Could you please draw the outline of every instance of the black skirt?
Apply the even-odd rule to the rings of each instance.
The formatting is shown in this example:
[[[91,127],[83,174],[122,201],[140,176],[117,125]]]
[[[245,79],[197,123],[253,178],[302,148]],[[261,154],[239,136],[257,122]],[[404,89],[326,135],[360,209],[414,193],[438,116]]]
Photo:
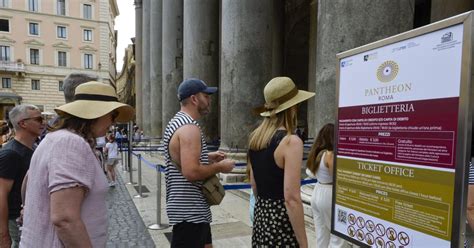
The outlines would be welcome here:
[[[259,197],[256,197],[256,205],[255,207],[252,240],[252,247],[299,247],[296,237],[289,219],[283,199],[279,200],[269,199],[263,199]]]

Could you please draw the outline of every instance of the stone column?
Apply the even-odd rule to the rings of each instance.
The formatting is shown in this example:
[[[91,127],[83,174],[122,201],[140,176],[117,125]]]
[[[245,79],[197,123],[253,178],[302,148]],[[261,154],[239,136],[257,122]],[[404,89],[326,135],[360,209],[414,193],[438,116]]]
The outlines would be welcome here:
[[[410,30],[413,25],[413,15],[414,1],[406,0],[395,1],[387,0],[361,0],[357,1],[337,0],[319,0],[316,41],[317,45],[316,54],[313,53],[309,56],[316,56],[316,70],[309,70],[315,74],[316,81],[314,87],[316,94],[313,107],[314,117],[309,120],[310,137],[315,137],[320,128],[325,124],[329,122],[335,123],[336,111],[336,99],[335,95],[336,85],[336,67],[338,63],[336,59],[336,54],[356,47]],[[313,74],[308,78],[314,78]],[[313,31],[314,26],[310,27]],[[311,25],[316,24],[312,22]]]
[[[183,8],[183,0],[163,0],[163,6],[162,49],[162,69],[163,76],[162,93],[163,100],[162,105],[163,115],[162,120],[164,129],[169,121],[180,108],[180,107],[177,97],[177,89],[179,84],[183,79]]]
[[[183,78],[199,78],[205,81],[208,86],[218,86],[219,50],[218,52],[219,36],[219,0],[187,0],[184,6],[183,53],[184,57],[183,64]],[[201,126],[207,140],[213,141],[218,138],[218,93],[212,97],[211,113],[200,120]]]
[[[150,136],[151,128],[151,124],[150,120],[151,116],[150,101],[150,14],[151,0],[142,0],[143,21],[142,24],[142,33],[143,37],[142,44],[143,49],[142,50],[142,123],[144,123],[139,127],[144,131],[145,135]]]
[[[311,0],[310,5],[310,20],[309,43],[309,50],[308,73],[308,90],[315,93],[316,77],[316,64],[317,42],[317,22],[318,0]],[[315,97],[313,97],[308,100],[307,120],[308,124],[308,137],[312,138],[316,137],[314,125],[315,119]]]
[[[162,137],[162,0],[151,0],[150,37],[150,104],[151,114],[150,118],[151,126],[151,131],[150,135],[156,137]]]
[[[280,0],[237,0],[222,0],[221,21],[221,38],[220,103],[221,149],[233,152],[244,152],[247,146],[249,134],[256,126],[261,117],[252,114],[252,109],[264,103],[263,89],[266,84],[272,77],[282,73],[275,68],[281,67],[274,64],[275,58],[281,58],[281,50],[274,49],[274,45],[281,45],[283,25],[277,25],[274,16],[281,14],[282,9],[275,6],[282,6]],[[281,34],[276,39],[273,34]]]
[[[450,17],[469,11],[474,8],[474,2],[471,0],[459,0],[451,1],[435,0],[431,0],[431,23]]]
[[[142,112],[143,114],[142,107],[142,18],[142,0],[135,0],[134,5],[135,3],[135,55],[135,90],[136,98],[135,102],[136,106],[135,105],[136,111],[136,122],[138,126],[142,127]]]

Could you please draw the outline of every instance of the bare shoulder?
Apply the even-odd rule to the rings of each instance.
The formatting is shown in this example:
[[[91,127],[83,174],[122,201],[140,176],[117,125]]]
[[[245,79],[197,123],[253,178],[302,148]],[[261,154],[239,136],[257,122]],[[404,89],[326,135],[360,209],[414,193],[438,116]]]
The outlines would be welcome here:
[[[332,151],[327,151],[325,155],[326,160],[327,159],[331,159],[332,160],[334,156],[334,152]]]
[[[302,140],[296,135],[292,134],[294,135],[286,136],[284,137],[282,141],[282,143],[287,145],[290,146],[302,146],[303,144]]]
[[[290,153],[298,152],[303,149],[303,143],[301,139],[296,135],[290,135],[284,137],[278,146],[279,149],[277,150],[282,149]]]
[[[200,136],[200,131],[198,126],[193,124],[187,124],[182,126],[176,130],[175,135],[178,135],[180,139],[186,139],[193,138],[196,136]]]

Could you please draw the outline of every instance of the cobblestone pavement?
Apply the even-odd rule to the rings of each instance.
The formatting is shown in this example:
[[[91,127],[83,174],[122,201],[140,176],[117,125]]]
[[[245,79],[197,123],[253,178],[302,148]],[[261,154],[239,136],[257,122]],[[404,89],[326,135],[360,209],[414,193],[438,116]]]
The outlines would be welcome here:
[[[107,247],[155,247],[154,241],[151,237],[128,192],[121,177],[117,170],[117,184],[115,188],[110,188],[107,197],[108,219],[109,222]],[[120,166],[116,168],[119,170]]]

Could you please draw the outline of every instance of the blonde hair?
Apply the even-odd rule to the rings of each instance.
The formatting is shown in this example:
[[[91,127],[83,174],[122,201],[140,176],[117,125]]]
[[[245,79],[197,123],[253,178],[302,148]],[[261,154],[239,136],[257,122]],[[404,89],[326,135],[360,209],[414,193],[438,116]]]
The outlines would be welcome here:
[[[248,148],[255,151],[261,150],[267,148],[271,140],[277,129],[283,126],[287,131],[287,136],[291,135],[296,127],[297,121],[297,109],[296,105],[292,106],[292,107],[281,112],[264,118],[261,124],[253,131],[251,133],[249,137],[249,141]]]

